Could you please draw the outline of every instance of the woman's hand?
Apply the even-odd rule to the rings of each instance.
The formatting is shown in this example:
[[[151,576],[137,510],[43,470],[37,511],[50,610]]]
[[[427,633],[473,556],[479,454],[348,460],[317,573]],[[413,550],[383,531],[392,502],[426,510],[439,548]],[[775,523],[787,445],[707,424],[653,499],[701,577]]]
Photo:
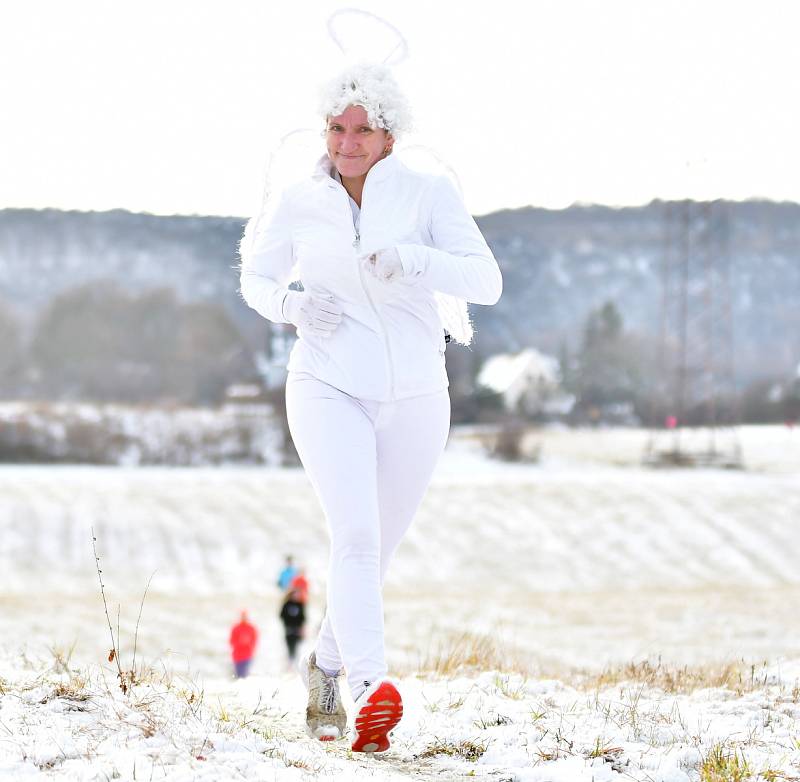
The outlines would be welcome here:
[[[289,290],[284,299],[282,307],[282,313],[287,320],[298,328],[302,328],[319,337],[329,337],[338,326],[342,319],[343,310],[334,300],[332,294],[317,294],[306,291],[297,291]]]
[[[382,282],[389,283],[404,276],[404,271],[399,254],[396,248],[392,247],[390,248],[382,249],[361,257],[361,261],[363,268],[371,275]]]

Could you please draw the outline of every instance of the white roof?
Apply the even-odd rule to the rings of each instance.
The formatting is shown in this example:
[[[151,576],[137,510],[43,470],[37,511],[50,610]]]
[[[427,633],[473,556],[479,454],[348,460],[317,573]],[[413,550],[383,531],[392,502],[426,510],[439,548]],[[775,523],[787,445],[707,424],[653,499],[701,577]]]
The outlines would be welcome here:
[[[558,377],[558,362],[556,358],[540,352],[532,348],[528,348],[516,354],[501,354],[494,356],[485,362],[477,378],[478,383],[498,393],[502,393],[506,391],[521,378],[538,379],[556,382]]]

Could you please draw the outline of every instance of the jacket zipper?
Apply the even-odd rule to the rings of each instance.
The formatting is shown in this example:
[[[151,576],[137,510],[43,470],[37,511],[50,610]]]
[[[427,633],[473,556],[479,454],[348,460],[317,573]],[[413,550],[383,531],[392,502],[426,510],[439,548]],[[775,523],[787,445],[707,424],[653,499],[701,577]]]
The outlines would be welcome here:
[[[360,233],[353,224],[352,213],[348,202],[347,206],[350,224],[353,225],[354,237],[352,245],[356,253],[356,260],[358,267],[359,279],[366,296],[378,322],[387,356],[389,375],[389,396],[390,400],[394,400],[394,376],[392,355],[387,333],[380,315],[363,278],[363,273],[361,265],[358,261],[358,255],[360,251],[360,244],[361,238]],[[345,195],[349,198],[345,188],[337,181],[336,185],[345,191]],[[363,208],[360,213],[363,220]],[[363,193],[362,195],[362,205],[363,203]]]
[[[363,278],[363,271],[359,262],[358,267],[359,278],[365,293],[372,309],[376,316],[381,332],[387,356],[389,372],[389,396],[390,400],[394,400],[394,376],[392,355],[387,333],[377,308],[370,294],[366,283]],[[356,230],[353,245],[358,256],[360,249],[360,233]]]

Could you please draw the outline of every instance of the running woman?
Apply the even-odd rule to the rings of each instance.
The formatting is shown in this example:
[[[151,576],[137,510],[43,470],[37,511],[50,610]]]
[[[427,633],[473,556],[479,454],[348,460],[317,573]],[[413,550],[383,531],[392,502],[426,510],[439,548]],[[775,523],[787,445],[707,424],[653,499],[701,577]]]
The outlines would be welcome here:
[[[287,418],[293,441],[326,517],[331,541],[326,612],[313,653],[300,665],[308,689],[307,722],[309,734],[323,741],[344,737],[348,719],[340,697],[339,676],[344,673],[356,708],[350,735],[353,751],[380,752],[389,748],[389,733],[402,717],[402,700],[396,683],[387,677],[384,641],[382,585],[393,554],[416,513],[449,434],[450,410],[445,354],[448,330],[460,342],[468,343],[472,333],[465,302],[493,305],[501,296],[502,280],[497,262],[449,177],[412,171],[392,152],[396,139],[410,127],[409,106],[387,65],[350,65],[325,87],[321,104],[327,150],[309,177],[285,190],[260,217],[251,221],[242,242],[241,292],[247,304],[272,322],[295,324],[298,337],[289,357],[286,390]],[[294,278],[302,282],[303,291],[288,289]]]

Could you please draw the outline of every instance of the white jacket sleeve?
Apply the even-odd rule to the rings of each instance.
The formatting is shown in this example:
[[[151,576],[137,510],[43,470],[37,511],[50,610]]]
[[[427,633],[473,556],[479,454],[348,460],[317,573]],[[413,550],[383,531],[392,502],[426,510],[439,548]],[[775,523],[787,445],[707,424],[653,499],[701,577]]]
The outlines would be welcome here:
[[[432,186],[430,210],[430,231],[434,247],[412,244],[399,245],[397,249],[406,276],[433,290],[452,295],[473,303],[491,305],[497,303],[502,291],[502,276],[494,256],[454,185],[447,176],[439,176]]]
[[[246,303],[264,317],[276,323],[288,323],[282,311],[282,305],[291,281],[291,273],[294,262],[288,201],[284,196],[258,217],[249,220],[240,244],[241,267],[240,278],[241,294]]]

